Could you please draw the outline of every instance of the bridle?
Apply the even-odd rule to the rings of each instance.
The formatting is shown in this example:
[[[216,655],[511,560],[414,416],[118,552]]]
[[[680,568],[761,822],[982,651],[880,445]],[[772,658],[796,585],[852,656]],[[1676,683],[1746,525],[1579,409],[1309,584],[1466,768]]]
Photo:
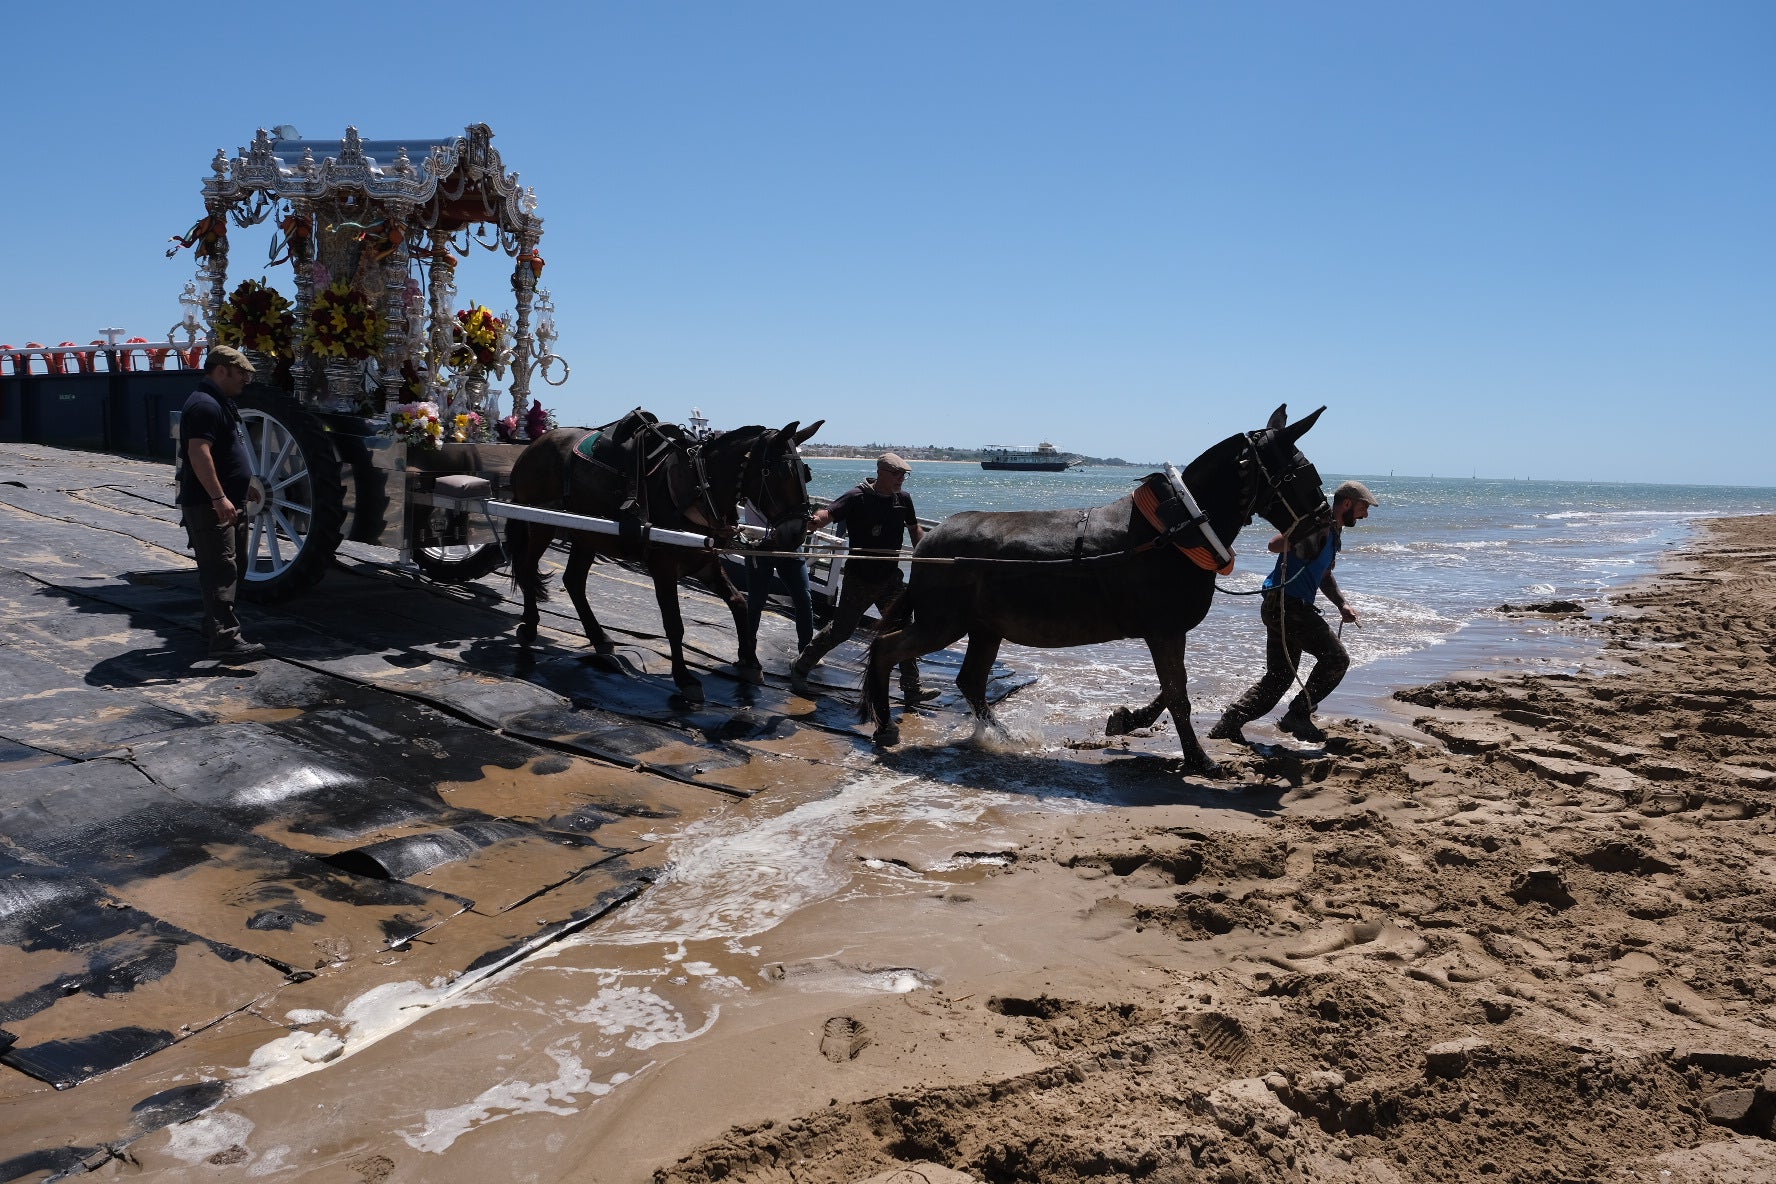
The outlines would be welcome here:
[[[1305,522],[1313,526],[1330,515],[1330,507],[1321,491],[1317,470],[1298,449],[1293,450],[1293,457],[1287,466],[1275,473],[1264,461],[1264,449],[1275,436],[1275,429],[1267,429],[1261,433],[1245,433],[1246,455],[1269,489],[1272,497],[1272,508],[1280,504],[1289,517],[1288,525],[1278,527],[1285,536],[1293,538],[1298,527]],[[1311,481],[1317,496],[1311,510],[1304,514],[1298,511],[1291,492],[1305,480]],[[1258,501],[1258,490],[1254,488],[1245,508],[1245,516],[1249,519]]]
[[[811,502],[808,492],[809,469],[792,443],[785,444],[774,457],[769,457],[771,438],[778,433],[774,430],[767,433],[749,454],[747,466],[741,485],[741,501],[750,501],[767,520],[767,525],[774,529],[787,526],[804,524],[811,514]],[[768,491],[773,489],[773,477],[793,479],[795,491],[790,500],[781,506],[781,512],[773,518]]]

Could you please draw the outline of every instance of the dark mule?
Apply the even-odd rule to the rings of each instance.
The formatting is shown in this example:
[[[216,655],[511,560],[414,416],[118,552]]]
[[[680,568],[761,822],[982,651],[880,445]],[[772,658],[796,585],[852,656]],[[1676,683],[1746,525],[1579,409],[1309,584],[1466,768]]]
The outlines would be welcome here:
[[[1185,634],[1205,617],[1214,594],[1216,561],[1203,549],[1207,538],[1186,522],[1173,534],[1152,525],[1132,494],[1106,506],[1082,510],[957,513],[926,534],[914,553],[916,559],[954,558],[958,563],[914,563],[905,597],[871,646],[863,705],[864,719],[877,721],[876,742],[892,746],[900,737],[889,703],[889,672],[899,661],[941,649],[966,635],[969,643],[956,683],[979,719],[991,721],[985,690],[1001,641],[1039,648],[1062,648],[1133,637],[1146,640],[1190,770],[1212,773],[1218,769],[1203,750],[1190,723],[1185,660]],[[1289,425],[1281,406],[1263,430],[1230,437],[1196,458],[1181,476],[1219,540],[1228,546],[1256,511],[1281,529],[1330,515],[1318,474],[1295,445],[1325,408]],[[1182,552],[1192,545],[1210,566],[1204,567]]]
[[[557,427],[532,442],[515,462],[511,475],[512,500],[518,503],[618,521],[637,528],[617,537],[559,528],[571,544],[563,580],[588,638],[600,655],[610,655],[615,648],[588,604],[585,584],[594,555],[639,560],[652,576],[671,655],[673,679],[687,699],[701,701],[701,684],[685,663],[677,581],[700,574],[731,607],[738,637],[737,668],[741,676],[757,682],[762,677],[745,596],[735,588],[714,551],[642,542],[638,525],[710,535],[727,544],[737,539],[738,503],[750,499],[776,530],[779,547],[797,547],[810,512],[806,469],[797,450],[824,422],[800,429],[795,421],[780,430],[750,425],[698,440],[642,411],[598,430],[612,442],[614,464],[594,463],[574,455],[578,447],[595,429]],[[558,527],[512,520],[507,533],[514,583],[524,593],[524,608],[517,636],[526,647],[535,641],[539,617],[538,602],[547,598],[539,564]]]

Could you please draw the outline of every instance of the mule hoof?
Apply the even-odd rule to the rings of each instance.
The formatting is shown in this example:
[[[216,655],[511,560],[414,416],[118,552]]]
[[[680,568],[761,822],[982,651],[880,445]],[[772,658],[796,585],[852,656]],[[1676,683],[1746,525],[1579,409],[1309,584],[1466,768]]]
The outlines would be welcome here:
[[[1120,707],[1114,710],[1105,722],[1105,736],[1114,736],[1123,735],[1133,730],[1132,712],[1127,707]]]
[[[734,668],[737,678],[742,682],[754,685],[762,685],[764,681],[763,669],[760,663],[756,661],[749,663],[736,663]]]
[[[891,724],[882,724],[877,727],[872,738],[874,744],[879,747],[892,747],[898,744],[901,740],[899,725]]]
[[[596,651],[585,659],[587,663],[595,669],[610,673],[624,673],[622,665],[613,652],[601,650]]]
[[[516,628],[516,639],[522,646],[529,646],[533,644],[537,635],[537,629],[535,625],[527,622],[521,622]]]
[[[678,694],[690,704],[699,705],[704,702],[704,694],[701,682],[693,678],[688,678],[684,680],[675,680]]]
[[[1185,758],[1183,762],[1183,771],[1187,774],[1196,775],[1215,780],[1223,778],[1225,771],[1222,765],[1204,754],[1200,759]]]

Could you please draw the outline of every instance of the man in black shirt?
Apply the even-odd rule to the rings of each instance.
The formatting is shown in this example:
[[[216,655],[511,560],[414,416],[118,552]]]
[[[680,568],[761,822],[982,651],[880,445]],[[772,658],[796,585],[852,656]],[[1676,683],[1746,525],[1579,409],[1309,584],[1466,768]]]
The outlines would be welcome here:
[[[236,401],[256,372],[250,361],[234,347],[214,346],[207,353],[203,377],[182,408],[179,438],[180,479],[178,500],[197,565],[204,606],[204,630],[210,657],[225,662],[246,662],[265,656],[265,646],[242,639],[234,604],[247,551],[248,525],[245,512],[250,498],[260,497],[251,486],[252,466],[250,447]]]
[[[839,600],[828,623],[801,652],[792,667],[792,687],[805,692],[807,676],[826,654],[853,634],[869,607],[884,611],[905,586],[897,560],[904,532],[916,547],[922,536],[912,499],[901,489],[910,466],[892,451],[878,458],[876,478],[860,483],[816,513],[809,526],[813,532],[834,521],[846,523],[850,557],[845,564]],[[916,658],[900,663],[902,698],[913,705],[937,697],[937,690],[922,691]]]

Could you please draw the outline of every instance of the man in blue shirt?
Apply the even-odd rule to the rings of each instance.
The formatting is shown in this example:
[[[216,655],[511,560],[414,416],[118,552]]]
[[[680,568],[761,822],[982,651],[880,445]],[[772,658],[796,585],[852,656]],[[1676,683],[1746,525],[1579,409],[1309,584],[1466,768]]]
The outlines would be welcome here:
[[[182,408],[179,436],[180,475],[178,501],[197,566],[204,607],[203,628],[211,658],[224,662],[248,662],[266,655],[265,646],[244,640],[234,605],[248,546],[247,503],[260,495],[252,487],[252,455],[236,400],[255,376],[253,364],[236,348],[219,345],[207,351],[203,377]]]
[[[1332,495],[1332,523],[1296,541],[1278,533],[1267,546],[1279,559],[1263,586],[1261,616],[1267,630],[1266,671],[1262,679],[1231,705],[1208,735],[1214,738],[1244,741],[1243,725],[1270,712],[1294,682],[1303,651],[1317,659],[1305,686],[1278,723],[1279,729],[1307,742],[1323,742],[1327,735],[1313,722],[1313,712],[1338,685],[1349,667],[1349,655],[1315,604],[1316,593],[1323,590],[1345,623],[1357,624],[1358,616],[1346,601],[1332,573],[1342,543],[1342,530],[1366,518],[1378,499],[1359,481],[1346,481]]]

